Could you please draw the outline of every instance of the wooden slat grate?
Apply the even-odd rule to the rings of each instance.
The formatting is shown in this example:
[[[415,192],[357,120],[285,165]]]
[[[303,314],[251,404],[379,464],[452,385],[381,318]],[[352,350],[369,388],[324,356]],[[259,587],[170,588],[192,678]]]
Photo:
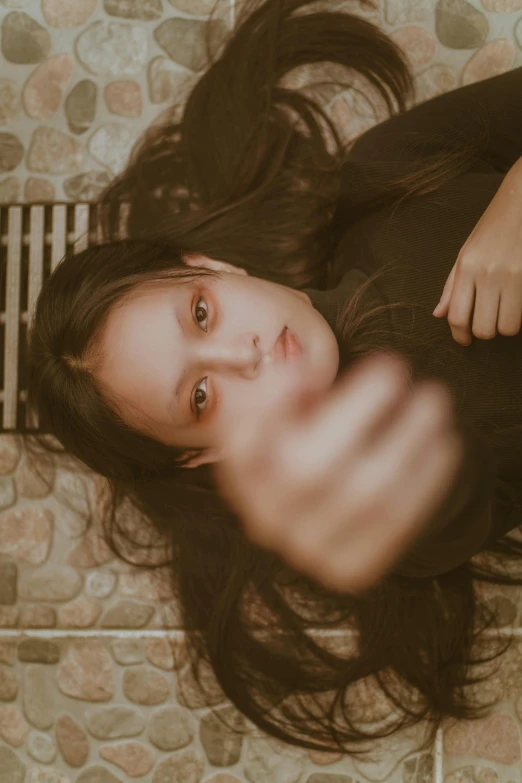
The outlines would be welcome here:
[[[28,331],[42,284],[65,256],[102,241],[100,205],[85,203],[70,204],[26,205],[0,206],[0,341],[1,351],[0,374],[0,431],[32,431],[38,429],[38,423],[26,408],[25,369],[24,365]],[[127,205],[121,205],[118,235],[123,236]]]

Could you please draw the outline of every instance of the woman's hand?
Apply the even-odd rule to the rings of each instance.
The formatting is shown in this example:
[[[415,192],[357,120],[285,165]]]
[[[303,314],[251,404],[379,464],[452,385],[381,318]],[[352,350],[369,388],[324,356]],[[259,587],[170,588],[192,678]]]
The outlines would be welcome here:
[[[451,398],[441,383],[422,381],[410,389],[403,359],[382,354],[359,361],[327,394],[314,390],[314,382],[295,367],[272,368],[261,385],[256,381],[256,396],[249,395],[249,413],[226,423],[226,434],[231,456],[214,466],[218,488],[240,518],[249,537],[259,545],[278,553],[287,563],[333,591],[358,592],[376,583],[394,564],[440,506],[452,484],[462,456],[462,442],[454,429]]]
[[[440,302],[432,314],[439,318],[447,315],[454,340],[463,345],[470,345],[473,335],[483,340],[492,339],[497,335],[512,336],[519,332],[522,324],[522,158],[508,173],[494,198],[462,248],[444,287]]]

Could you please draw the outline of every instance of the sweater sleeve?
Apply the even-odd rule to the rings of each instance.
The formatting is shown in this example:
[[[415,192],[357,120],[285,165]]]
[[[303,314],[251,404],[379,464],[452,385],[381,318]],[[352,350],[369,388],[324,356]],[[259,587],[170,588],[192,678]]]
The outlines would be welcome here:
[[[494,453],[478,430],[467,423],[459,426],[464,448],[463,459],[453,485],[439,510],[430,520],[429,525],[413,543],[392,570],[396,574],[414,578],[435,576],[449,571],[468,560],[480,551],[487,542],[497,539],[513,521],[511,505],[496,495],[497,471]]]
[[[429,100],[372,128],[361,136],[350,150],[349,157],[353,160],[397,160],[406,161],[444,150],[445,140],[458,136],[464,139],[476,138],[478,134],[484,134],[485,140],[480,159],[496,171],[505,173],[522,155],[522,66],[503,74],[462,87]]]

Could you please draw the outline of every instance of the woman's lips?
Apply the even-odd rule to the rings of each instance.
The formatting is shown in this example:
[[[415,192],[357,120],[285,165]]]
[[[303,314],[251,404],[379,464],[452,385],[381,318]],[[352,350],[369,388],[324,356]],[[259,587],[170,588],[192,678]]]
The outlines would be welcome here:
[[[302,348],[297,338],[293,332],[285,326],[278,338],[274,347],[274,358],[276,362],[288,362],[286,363],[297,361],[302,355]]]

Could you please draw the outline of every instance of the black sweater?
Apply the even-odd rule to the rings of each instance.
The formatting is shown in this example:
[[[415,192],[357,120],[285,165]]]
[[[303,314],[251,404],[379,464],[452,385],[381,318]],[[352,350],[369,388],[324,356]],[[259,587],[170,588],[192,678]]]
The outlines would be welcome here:
[[[367,172],[401,171],[443,148],[443,133],[471,136],[480,132],[487,121],[488,135],[484,151],[474,158],[465,171],[437,189],[433,194],[412,197],[395,208],[381,208],[343,231],[332,262],[331,281],[336,290],[310,293],[314,304],[334,327],[339,308],[352,295],[359,271],[368,276],[392,260],[408,265],[408,274],[386,275],[374,284],[375,303],[407,302],[416,306],[414,319],[411,308],[388,311],[386,326],[396,335],[415,330],[415,335],[438,341],[437,346],[423,351],[413,360],[415,378],[436,378],[446,383],[454,399],[459,428],[466,444],[463,465],[441,509],[392,570],[410,577],[429,577],[451,570],[515,527],[522,524],[522,332],[512,337],[498,336],[489,342],[473,337],[472,345],[464,347],[454,341],[446,318],[437,320],[432,314],[459,251],[497,191],[507,170],[522,156],[522,67],[507,73],[445,94],[376,126],[361,136],[352,148],[343,167],[341,192],[350,196],[368,185],[364,182]]]

